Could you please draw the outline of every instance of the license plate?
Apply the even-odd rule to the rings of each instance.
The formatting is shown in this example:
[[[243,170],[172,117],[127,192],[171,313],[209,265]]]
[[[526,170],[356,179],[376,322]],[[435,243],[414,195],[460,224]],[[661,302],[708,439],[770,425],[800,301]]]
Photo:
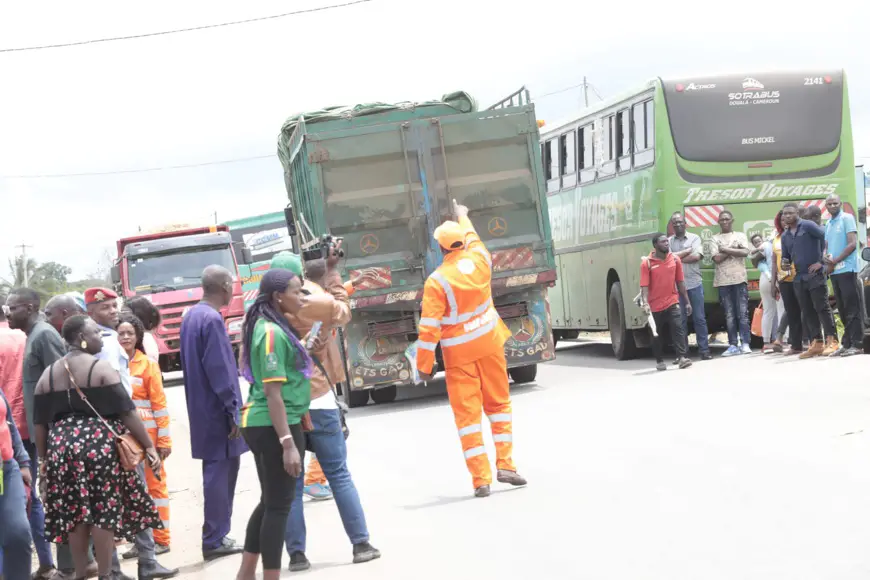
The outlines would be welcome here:
[[[751,291],[757,291],[759,288],[759,281],[757,280],[752,280],[748,281],[748,290]]]

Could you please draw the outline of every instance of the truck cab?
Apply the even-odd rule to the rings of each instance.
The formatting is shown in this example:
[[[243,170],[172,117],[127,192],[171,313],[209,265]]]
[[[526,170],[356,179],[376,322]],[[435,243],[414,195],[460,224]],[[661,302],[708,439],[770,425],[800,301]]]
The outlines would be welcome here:
[[[167,372],[180,369],[179,345],[181,321],[186,312],[202,299],[201,278],[203,270],[209,265],[221,265],[233,273],[233,297],[230,305],[221,311],[229,335],[235,347],[240,342],[244,310],[243,298],[238,263],[250,260],[249,252],[238,245],[238,258],[227,226],[210,226],[195,228],[183,226],[163,229],[119,240],[117,244],[118,258],[112,270],[113,283],[117,292],[124,300],[143,295],[161,311],[161,323],[152,333],[159,346],[161,371]]]

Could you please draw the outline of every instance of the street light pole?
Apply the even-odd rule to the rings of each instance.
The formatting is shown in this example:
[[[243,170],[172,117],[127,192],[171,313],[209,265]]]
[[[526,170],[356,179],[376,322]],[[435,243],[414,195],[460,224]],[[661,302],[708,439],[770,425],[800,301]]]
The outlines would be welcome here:
[[[15,247],[22,249],[21,250],[21,262],[23,275],[23,279],[24,287],[28,287],[29,281],[28,265],[27,260],[26,249],[32,247],[32,246],[23,243]]]

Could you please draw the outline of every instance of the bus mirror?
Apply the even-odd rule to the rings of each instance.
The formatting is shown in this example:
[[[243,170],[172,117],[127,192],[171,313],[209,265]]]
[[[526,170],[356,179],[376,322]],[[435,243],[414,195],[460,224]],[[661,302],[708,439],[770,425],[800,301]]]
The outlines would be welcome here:
[[[866,262],[870,262],[870,247],[864,247],[861,254],[862,259]]]
[[[115,285],[120,285],[121,282],[120,269],[119,265],[113,265],[110,270],[111,282]]]

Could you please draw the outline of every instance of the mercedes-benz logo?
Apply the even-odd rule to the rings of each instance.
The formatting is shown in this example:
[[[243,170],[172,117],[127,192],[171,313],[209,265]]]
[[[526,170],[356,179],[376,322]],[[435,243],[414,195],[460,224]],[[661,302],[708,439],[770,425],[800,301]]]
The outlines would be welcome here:
[[[493,236],[498,237],[504,236],[507,232],[507,223],[503,218],[499,217],[495,217],[490,219],[488,223],[488,229],[489,233]]]
[[[360,240],[360,247],[361,251],[365,254],[371,254],[377,251],[379,247],[379,242],[378,238],[373,234],[369,233],[362,236]]]

